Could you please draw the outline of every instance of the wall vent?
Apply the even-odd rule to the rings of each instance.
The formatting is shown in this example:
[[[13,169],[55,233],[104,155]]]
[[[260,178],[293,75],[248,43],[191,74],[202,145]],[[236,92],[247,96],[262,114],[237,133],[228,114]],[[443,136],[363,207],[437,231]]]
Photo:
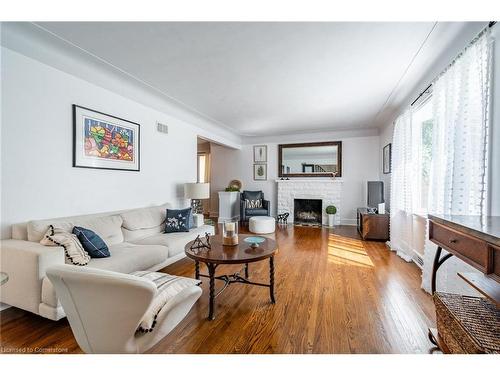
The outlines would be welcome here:
[[[419,268],[423,269],[423,265],[424,263],[423,259],[420,255],[415,253],[413,257],[413,261],[416,263]]]
[[[159,132],[163,133],[168,134],[168,125],[160,123],[161,122],[157,122],[157,128],[158,132]]]

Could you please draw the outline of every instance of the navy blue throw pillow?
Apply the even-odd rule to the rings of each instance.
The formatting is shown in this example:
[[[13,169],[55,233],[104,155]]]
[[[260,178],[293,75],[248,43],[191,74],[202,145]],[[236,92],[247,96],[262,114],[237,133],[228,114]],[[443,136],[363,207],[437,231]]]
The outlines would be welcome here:
[[[167,209],[166,218],[165,233],[182,232],[188,232],[190,227],[191,207],[186,209],[179,209],[175,210],[171,209]]]
[[[91,230],[84,228],[75,226],[72,231],[73,234],[75,234],[85,250],[89,254],[91,258],[104,258],[110,256],[109,248],[108,247],[101,237]]]

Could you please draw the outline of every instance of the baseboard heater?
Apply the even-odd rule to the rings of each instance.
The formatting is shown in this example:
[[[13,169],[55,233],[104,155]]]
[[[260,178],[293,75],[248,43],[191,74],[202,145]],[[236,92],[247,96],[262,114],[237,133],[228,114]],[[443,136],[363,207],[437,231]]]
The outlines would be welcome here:
[[[412,258],[412,260],[416,263],[419,268],[423,269],[424,261],[422,257],[418,254],[415,251],[414,254]]]

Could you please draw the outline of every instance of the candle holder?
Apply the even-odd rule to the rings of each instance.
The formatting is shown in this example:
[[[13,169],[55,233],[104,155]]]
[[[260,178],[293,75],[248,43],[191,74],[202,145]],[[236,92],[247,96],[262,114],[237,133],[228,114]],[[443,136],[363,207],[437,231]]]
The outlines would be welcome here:
[[[231,246],[238,245],[238,222],[236,221],[224,221],[223,224],[222,234],[223,240],[223,245]]]

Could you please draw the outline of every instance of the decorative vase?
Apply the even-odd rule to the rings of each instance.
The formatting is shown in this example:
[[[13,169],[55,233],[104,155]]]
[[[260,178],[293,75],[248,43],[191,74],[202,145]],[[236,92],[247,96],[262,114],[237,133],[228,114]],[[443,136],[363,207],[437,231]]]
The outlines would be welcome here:
[[[222,236],[223,238],[223,245],[232,246],[239,244],[238,243],[238,223],[239,222],[230,220],[231,221],[224,221],[223,224]]]
[[[334,219],[335,215],[333,214],[329,214],[327,215],[328,217],[328,226],[330,227],[334,227]]]

